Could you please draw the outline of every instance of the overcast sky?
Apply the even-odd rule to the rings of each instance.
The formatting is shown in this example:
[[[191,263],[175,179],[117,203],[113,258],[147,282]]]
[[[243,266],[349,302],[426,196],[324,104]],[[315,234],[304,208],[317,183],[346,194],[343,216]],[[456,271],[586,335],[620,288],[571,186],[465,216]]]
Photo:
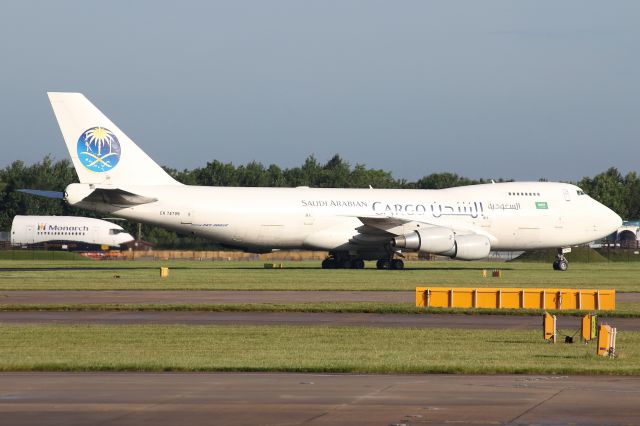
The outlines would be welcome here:
[[[176,2],[140,1],[4,1],[0,13],[0,168],[18,159],[32,164],[50,153],[57,159],[69,158],[46,96],[46,91],[81,91],[160,164],[180,169],[199,167],[214,159],[239,165],[253,160],[284,167],[299,166],[310,153],[323,163],[337,152],[349,162],[391,171],[395,176],[412,180],[434,172],[449,171],[470,177],[571,180],[593,175],[614,166],[625,172],[639,169],[640,153],[640,1],[627,1],[451,1],[182,1]]]

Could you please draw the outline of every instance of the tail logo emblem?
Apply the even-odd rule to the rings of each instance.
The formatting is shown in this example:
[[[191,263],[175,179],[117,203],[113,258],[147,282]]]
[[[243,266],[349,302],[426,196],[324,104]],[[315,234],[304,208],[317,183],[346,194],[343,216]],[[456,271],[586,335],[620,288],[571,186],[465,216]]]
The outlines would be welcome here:
[[[118,140],[114,134],[108,129],[101,127],[94,127],[87,130],[80,135],[77,145],[77,151],[78,157],[82,165],[89,170],[95,172],[106,172],[112,169],[118,164],[121,153],[121,148]]]

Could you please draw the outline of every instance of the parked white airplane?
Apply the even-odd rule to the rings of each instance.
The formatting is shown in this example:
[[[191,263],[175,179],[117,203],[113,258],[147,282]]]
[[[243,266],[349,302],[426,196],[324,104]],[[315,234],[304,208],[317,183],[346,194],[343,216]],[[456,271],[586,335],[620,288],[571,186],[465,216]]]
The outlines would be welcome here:
[[[433,190],[277,188],[210,187],[186,186],[174,180],[113,123],[80,93],[48,93],[51,103],[80,181],[65,188],[65,199],[71,205],[208,238],[227,246],[258,252],[280,249],[303,249],[326,250],[331,254],[322,264],[323,268],[362,268],[365,260],[377,260],[378,269],[402,269],[401,250],[433,253],[468,260],[486,258],[490,250],[523,250],[543,248],[559,248],[554,269],[566,270],[567,263],[564,253],[573,245],[589,242],[614,232],[623,223],[617,214],[588,196],[578,187],[565,183],[525,182],[500,183]]]
[[[107,221],[93,218],[66,216],[26,216],[16,215],[13,220],[11,230],[11,244],[18,246],[55,242],[67,243],[72,242],[93,245],[116,247],[134,240],[132,236],[124,231],[122,227]]]

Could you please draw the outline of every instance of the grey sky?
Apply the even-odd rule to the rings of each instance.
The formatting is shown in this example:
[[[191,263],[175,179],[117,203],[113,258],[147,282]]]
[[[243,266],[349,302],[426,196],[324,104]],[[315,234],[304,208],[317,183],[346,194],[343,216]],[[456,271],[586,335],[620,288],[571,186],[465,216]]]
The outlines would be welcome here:
[[[242,165],[252,160],[288,167],[299,165],[311,153],[324,162],[336,152],[348,161],[391,171],[396,177],[415,179],[435,171],[450,171],[471,177],[573,180],[616,166],[623,172],[637,170],[640,157],[640,1],[346,1],[200,1],[160,2],[148,1],[4,1],[0,15],[0,121],[2,128],[0,167],[19,159],[31,164],[50,152],[56,159],[69,158],[46,97],[46,91],[81,91],[160,164],[180,169],[202,166],[213,159]]]

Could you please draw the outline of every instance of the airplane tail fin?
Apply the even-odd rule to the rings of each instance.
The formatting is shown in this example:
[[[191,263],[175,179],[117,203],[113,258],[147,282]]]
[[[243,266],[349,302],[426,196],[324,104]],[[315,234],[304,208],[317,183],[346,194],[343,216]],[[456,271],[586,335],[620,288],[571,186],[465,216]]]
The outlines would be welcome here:
[[[85,97],[80,93],[71,93],[49,92],[48,95],[57,120],[79,179],[80,183],[114,185],[177,185],[181,184],[170,176]]]

